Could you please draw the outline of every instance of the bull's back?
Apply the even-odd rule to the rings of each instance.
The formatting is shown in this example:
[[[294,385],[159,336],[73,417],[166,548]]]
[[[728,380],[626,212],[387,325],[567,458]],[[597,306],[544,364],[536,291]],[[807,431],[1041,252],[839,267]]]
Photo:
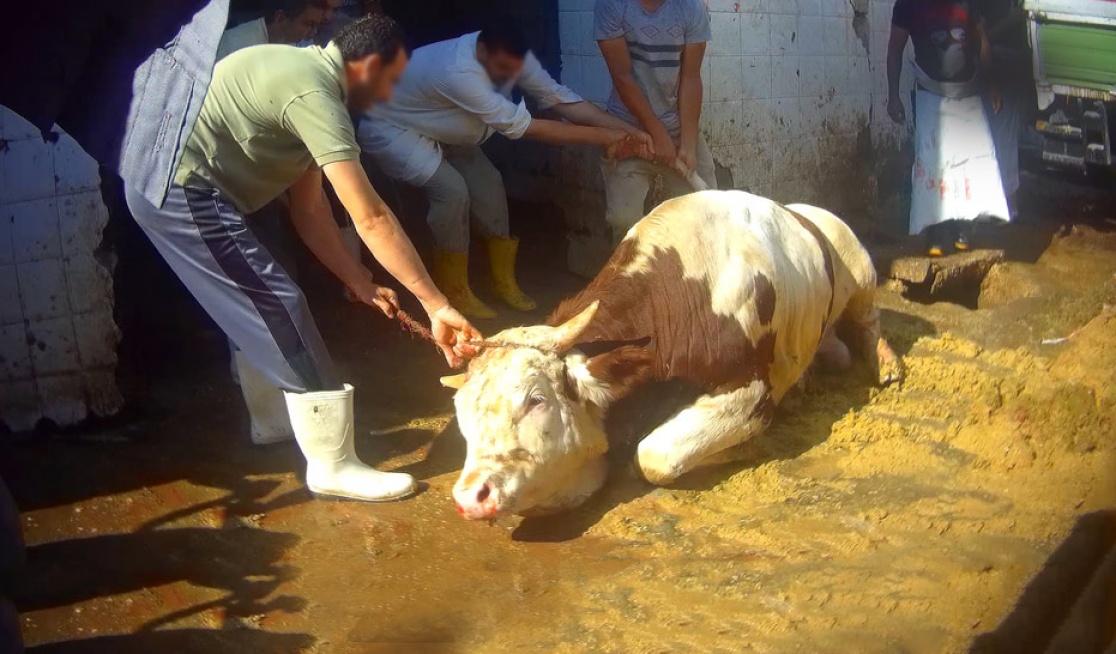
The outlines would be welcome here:
[[[836,297],[832,281],[835,253],[816,225],[767,199],[739,191],[704,191],[662,203],[627,235],[636,253],[626,267],[628,275],[653,270],[658,259],[678,257],[679,273],[706,297],[680,299],[688,307],[702,305],[716,317],[721,330],[736,329],[746,345],[743,362],[731,356],[722,358],[726,365],[759,369],[768,380],[777,399],[795,383],[812,360],[831,312],[842,309],[847,298]],[[719,342],[726,342],[723,334],[717,334]],[[674,347],[689,347],[678,342]],[[693,335],[708,338],[708,334]]]

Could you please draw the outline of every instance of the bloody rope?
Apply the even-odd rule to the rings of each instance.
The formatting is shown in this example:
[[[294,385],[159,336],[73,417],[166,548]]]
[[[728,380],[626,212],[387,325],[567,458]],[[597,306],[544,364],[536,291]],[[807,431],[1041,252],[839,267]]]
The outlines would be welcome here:
[[[437,342],[431,330],[402,310],[396,310],[396,318],[400,323],[403,330],[413,335],[437,345]],[[551,349],[537,346],[486,340],[475,340],[468,343],[479,349],[510,348],[522,348],[533,349],[544,352],[554,352]]]

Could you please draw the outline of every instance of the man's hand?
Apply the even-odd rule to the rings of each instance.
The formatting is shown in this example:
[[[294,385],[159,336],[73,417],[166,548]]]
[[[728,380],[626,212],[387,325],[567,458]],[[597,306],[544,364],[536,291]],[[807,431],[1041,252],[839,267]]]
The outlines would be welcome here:
[[[906,119],[905,114],[905,110],[902,102],[896,94],[890,94],[887,105],[887,110],[889,115],[894,122],[898,124],[904,124]]]
[[[660,164],[669,168],[673,168],[677,155],[675,144],[668,131],[661,124],[651,132],[655,161]]]
[[[394,318],[400,307],[398,296],[393,289],[375,284],[372,280],[372,273],[365,268],[366,277],[359,282],[348,284],[347,287],[356,299],[367,305],[376,307],[389,318]]]
[[[442,350],[448,364],[454,368],[460,367],[466,359],[476,355],[478,350],[471,342],[483,340],[483,336],[455,309],[447,303],[439,309],[428,313],[431,323],[431,330],[437,344]]]
[[[991,86],[988,91],[990,103],[994,114],[999,114],[1002,109],[1002,97],[997,87],[995,86]]]
[[[650,160],[654,160],[653,142],[650,136],[644,132],[628,133],[622,140],[611,144],[606,150],[605,158],[614,161],[620,161],[634,157]]]
[[[696,147],[694,144],[686,144],[684,143],[679,146],[677,153],[677,159],[688,175],[692,174],[697,170]]]

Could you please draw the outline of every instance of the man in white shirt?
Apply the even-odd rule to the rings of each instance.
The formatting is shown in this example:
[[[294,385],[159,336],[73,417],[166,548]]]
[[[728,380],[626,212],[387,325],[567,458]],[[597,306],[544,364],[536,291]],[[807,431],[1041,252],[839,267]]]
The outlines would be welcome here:
[[[434,273],[439,285],[464,314],[477,318],[495,318],[495,312],[474,296],[467,277],[471,213],[477,230],[486,238],[495,293],[513,309],[529,311],[537,305],[519,289],[514,272],[518,242],[510,237],[506,196],[500,174],[478,146],[497,132],[511,139],[528,138],[556,144],[594,144],[607,147],[630,135],[650,146],[651,138],[636,126],[610,115],[555,81],[542,67],[515,26],[499,24],[481,31],[416,49],[391,102],[376,108],[360,125],[357,141],[387,176],[422,188],[430,204],[427,220],[433,232],[436,247]],[[522,101],[516,105],[508,96],[514,85],[533,98],[542,110],[549,109],[568,122],[533,118]]]
[[[225,31],[218,46],[217,57],[218,61],[238,50],[255,45],[271,44],[295,44],[310,39],[317,31],[324,18],[328,0],[279,0],[270,4],[276,8],[268,14],[255,20],[243,23]]]

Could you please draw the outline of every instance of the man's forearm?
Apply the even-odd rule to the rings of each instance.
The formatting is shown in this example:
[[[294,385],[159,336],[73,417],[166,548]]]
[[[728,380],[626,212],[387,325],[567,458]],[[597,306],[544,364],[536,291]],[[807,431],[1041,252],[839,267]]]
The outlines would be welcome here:
[[[680,80],[679,97],[680,141],[682,146],[691,146],[697,143],[700,114],[703,97],[702,80],[698,77],[684,77]]]
[[[323,169],[338,197],[352,218],[358,233],[377,261],[410,292],[415,295],[428,311],[434,311],[447,304],[446,298],[435,286],[411,242],[390,210],[373,189],[359,161],[351,160],[326,165]]]
[[[307,206],[292,207],[290,215],[292,223],[300,238],[316,258],[335,276],[348,286],[359,282],[364,273],[362,266],[349,252],[345,246],[338,228],[330,213],[327,201],[322,197],[320,201],[311,203]]]
[[[581,102],[562,104],[552,107],[550,111],[564,119],[577,125],[594,126],[623,131],[630,134],[636,134],[642,131],[639,128],[604,111],[586,100]]]
[[[575,125],[558,121],[534,118],[523,136],[527,138],[557,145],[590,144],[605,147],[612,144],[616,139],[617,131],[603,127]]]
[[[898,97],[899,93],[900,74],[901,70],[902,51],[893,48],[889,50],[887,57],[887,77],[889,97]]]
[[[902,65],[902,59],[909,35],[907,31],[893,24],[889,36],[886,65],[888,89],[890,98],[898,98]]]
[[[647,132],[653,134],[657,131],[666,129],[654,112],[648,100],[634,78],[630,75],[617,76],[613,78],[615,88],[625,106]]]
[[[412,243],[389,208],[381,202],[378,209],[353,215],[354,225],[362,239],[378,262],[409,291],[420,301],[428,312],[434,312],[448,303],[443,293],[435,286]]]

